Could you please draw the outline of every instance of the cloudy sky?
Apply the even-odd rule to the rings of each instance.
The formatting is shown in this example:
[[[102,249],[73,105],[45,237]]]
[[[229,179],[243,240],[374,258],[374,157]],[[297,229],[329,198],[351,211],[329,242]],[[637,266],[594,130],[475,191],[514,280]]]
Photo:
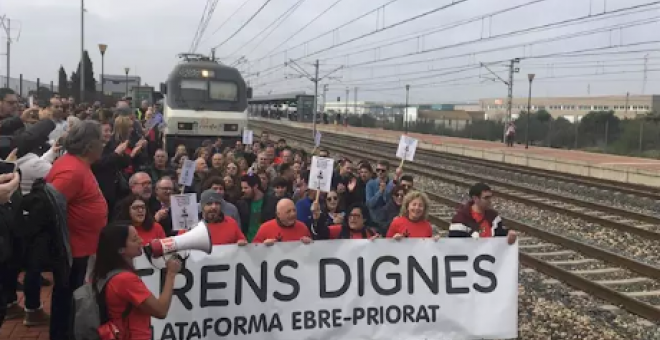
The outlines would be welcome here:
[[[660,1],[642,0],[220,0],[195,51],[208,54],[214,46],[222,62],[238,66],[258,95],[302,91],[313,93],[313,82],[300,76],[300,68],[313,75],[315,60],[320,60],[320,75],[328,86],[327,101],[345,96],[346,88],[358,89],[358,100],[405,101],[405,85],[410,84],[410,102],[442,103],[506,97],[509,59],[521,58],[514,80],[514,96],[527,96],[529,72],[536,74],[533,89],[534,96],[573,96],[660,93],[660,52],[655,52],[660,46]],[[152,86],[162,82],[177,61],[176,54],[189,51],[208,0],[87,0],[85,20],[85,45],[90,51],[97,80],[101,62],[97,44],[107,43],[106,74],[122,74],[125,66]],[[68,72],[78,65],[80,50],[80,0],[2,0],[0,14],[12,18],[12,38],[19,38],[12,46],[12,75],[23,74],[26,79],[57,80],[57,70],[62,64]],[[4,57],[0,57],[0,74],[6,74]],[[249,24],[245,24],[265,3],[263,9]],[[0,52],[5,52],[4,40]]]

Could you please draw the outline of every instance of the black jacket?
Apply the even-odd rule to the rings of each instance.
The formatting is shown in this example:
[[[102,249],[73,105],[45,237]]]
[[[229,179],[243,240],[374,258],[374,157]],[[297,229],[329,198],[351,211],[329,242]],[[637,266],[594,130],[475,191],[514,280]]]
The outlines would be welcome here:
[[[122,193],[121,181],[127,184],[126,178],[120,178],[123,169],[130,165],[131,161],[129,155],[119,155],[113,151],[119,146],[113,138],[104,148],[101,159],[90,166],[98,183],[102,193],[108,205],[108,211],[113,211],[115,204],[127,193]]]
[[[30,194],[26,195],[21,204],[21,215],[23,210],[28,211],[28,217],[23,226],[28,227],[31,247],[30,252],[37,253],[29,257],[41,262],[52,263],[55,268],[63,273],[63,277],[68,281],[68,275],[72,262],[72,255],[69,242],[69,235],[67,221],[67,205],[66,198],[51,185],[46,183],[43,179],[38,179],[34,183]]]
[[[473,218],[471,211],[474,201],[468,201],[467,203],[459,207],[451,221],[448,237],[471,237],[474,232],[479,233],[480,229],[480,223]],[[501,218],[495,210],[490,209],[485,212],[484,217],[489,223],[491,226],[493,236],[507,236],[509,230],[504,227]]]

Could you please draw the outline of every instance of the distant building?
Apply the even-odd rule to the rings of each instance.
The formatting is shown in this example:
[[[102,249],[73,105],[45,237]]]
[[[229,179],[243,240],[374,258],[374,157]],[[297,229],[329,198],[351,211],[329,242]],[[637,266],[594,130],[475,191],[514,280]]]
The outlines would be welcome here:
[[[451,110],[418,110],[417,119],[422,120],[432,121],[436,124],[452,130],[462,130],[474,121],[485,119],[485,113],[481,111]]]
[[[137,76],[115,75],[105,74],[102,79],[103,87],[99,81],[97,84],[97,89],[99,92],[103,88],[104,94],[119,98],[126,96],[131,94],[133,87],[139,87],[141,84],[141,77]],[[126,92],[128,83],[128,92]]]
[[[645,114],[652,111],[660,111],[660,95],[634,95],[624,96],[603,96],[581,97],[553,97],[539,98],[532,97],[531,102],[531,111],[534,112],[541,109],[548,111],[554,118],[563,117],[571,121],[578,120],[591,111],[614,111],[616,116],[620,118],[633,118],[640,114]],[[481,108],[486,114],[486,119],[500,120],[507,116],[507,100],[505,96],[504,98],[495,98],[481,99],[480,104]],[[512,115],[513,119],[517,118],[521,111],[527,111],[528,98],[513,98],[512,111]]]
[[[21,87],[21,79],[12,77],[9,80],[9,87],[17,93],[23,95],[23,97],[27,97],[30,92],[37,90],[37,81],[35,81],[24,79],[22,81],[22,90]],[[42,81],[39,83],[39,87],[46,88],[54,92],[58,92],[58,87],[54,83],[51,90],[51,82],[49,81],[46,83]],[[6,87],[6,76],[0,76],[0,88]]]

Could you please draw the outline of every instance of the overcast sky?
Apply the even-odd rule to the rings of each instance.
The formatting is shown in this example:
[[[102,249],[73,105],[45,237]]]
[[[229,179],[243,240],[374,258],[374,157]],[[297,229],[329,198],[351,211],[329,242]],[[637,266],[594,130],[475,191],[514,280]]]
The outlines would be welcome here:
[[[328,101],[344,98],[346,88],[358,88],[358,100],[405,101],[405,84],[410,84],[410,103],[441,103],[505,97],[508,59],[522,58],[514,82],[514,96],[526,96],[528,89],[527,73],[535,73],[533,96],[573,96],[660,93],[660,53],[652,51],[660,46],[660,5],[651,5],[628,10],[622,9],[654,3],[650,0],[399,0],[344,0],[306,28],[302,28],[337,0],[271,0],[255,18],[233,38],[227,41],[267,0],[220,0],[196,51],[207,55],[213,47],[221,45],[216,52],[224,63],[233,64],[242,56],[247,60],[237,65],[259,94],[305,91],[313,94],[313,82],[299,77],[299,71],[283,63],[292,60],[312,75],[314,60],[320,59],[320,77],[335,71],[320,83],[329,85]],[[152,86],[163,82],[177,60],[176,54],[189,50],[207,0],[87,0],[85,20],[85,45],[92,57],[96,79],[102,68],[98,43],[108,44],[105,69],[107,74],[122,74],[125,66]],[[26,79],[41,78],[43,82],[57,81],[58,66],[63,65],[68,73],[78,65],[80,51],[80,0],[1,0],[0,14],[12,18],[12,38],[19,38],[12,46],[12,75],[23,74]],[[270,24],[298,2],[296,10],[280,24]],[[343,24],[384,5],[382,9],[341,28]],[[440,11],[400,24],[395,24],[444,6]],[[5,59],[0,56],[0,74],[6,74]],[[479,63],[486,63],[500,80]],[[0,51],[5,52],[4,33]],[[589,54],[577,57],[566,52]]]

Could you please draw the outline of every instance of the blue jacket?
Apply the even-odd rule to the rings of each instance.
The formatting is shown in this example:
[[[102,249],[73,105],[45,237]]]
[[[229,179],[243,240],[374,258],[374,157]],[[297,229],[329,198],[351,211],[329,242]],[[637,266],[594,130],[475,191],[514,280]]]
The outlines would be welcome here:
[[[303,223],[308,226],[310,226],[312,222],[311,208],[312,204],[312,200],[306,195],[305,197],[299,200],[296,204],[297,220]]]
[[[382,228],[387,228],[387,218],[378,212],[388,203],[391,198],[391,193],[394,187],[394,181],[389,179],[384,193],[379,192],[380,180],[378,177],[369,181],[366,186],[366,204],[371,215],[372,221]]]

